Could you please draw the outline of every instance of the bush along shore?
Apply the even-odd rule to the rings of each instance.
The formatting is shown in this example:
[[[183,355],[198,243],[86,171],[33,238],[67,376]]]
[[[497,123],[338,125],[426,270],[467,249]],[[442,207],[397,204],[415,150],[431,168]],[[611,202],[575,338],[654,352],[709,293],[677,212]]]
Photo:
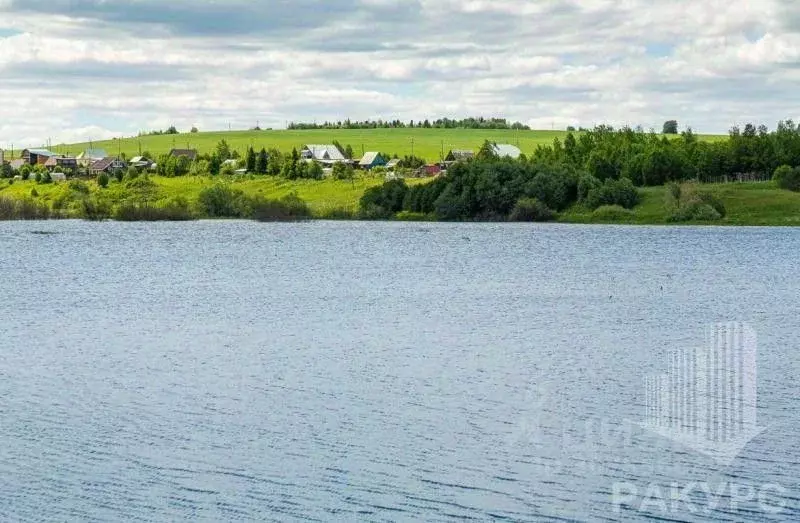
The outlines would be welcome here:
[[[138,176],[130,180],[118,182],[117,190],[110,190],[106,180],[93,181],[75,180],[59,184],[53,184],[48,191],[34,185],[29,194],[21,197],[2,191],[15,183],[0,188],[0,220],[84,219],[94,221],[113,220],[129,222],[136,221],[182,221],[223,218],[250,219],[261,221],[297,221],[310,219],[313,215],[307,204],[294,193],[272,199],[259,195],[250,195],[228,183],[215,182],[200,190],[195,201],[191,201],[184,196],[163,197],[156,182],[148,176]],[[17,182],[18,186],[27,186],[31,183]],[[41,194],[47,194],[47,199],[41,198]]]

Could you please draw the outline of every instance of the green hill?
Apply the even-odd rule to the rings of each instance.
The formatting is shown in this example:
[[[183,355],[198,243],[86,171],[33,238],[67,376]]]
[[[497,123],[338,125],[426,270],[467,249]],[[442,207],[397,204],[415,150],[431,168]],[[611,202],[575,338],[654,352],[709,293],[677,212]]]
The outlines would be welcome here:
[[[563,139],[567,133],[563,131],[524,131],[504,130],[403,128],[405,129],[390,129],[241,131],[148,136],[92,142],[91,147],[105,149],[110,154],[124,153],[130,157],[146,151],[156,156],[168,152],[173,148],[195,148],[201,153],[211,153],[219,141],[226,140],[232,149],[244,152],[249,145],[257,149],[273,147],[288,153],[295,147],[299,149],[305,144],[326,144],[336,140],[344,146],[351,145],[357,158],[365,151],[376,151],[401,156],[414,153],[430,162],[436,162],[451,149],[478,149],[485,140],[518,145],[523,153],[530,154],[539,144],[551,144],[556,137]],[[89,143],[59,145],[52,147],[57,153],[76,155],[90,147]],[[724,138],[717,136],[703,136],[708,140]]]

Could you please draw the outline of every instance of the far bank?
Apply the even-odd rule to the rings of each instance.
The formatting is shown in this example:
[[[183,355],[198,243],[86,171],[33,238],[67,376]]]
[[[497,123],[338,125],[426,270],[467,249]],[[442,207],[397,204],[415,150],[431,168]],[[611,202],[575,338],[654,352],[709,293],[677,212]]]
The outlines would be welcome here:
[[[206,176],[172,178],[150,176],[132,180],[111,180],[104,189],[94,180],[77,180],[49,183],[7,180],[0,181],[0,220],[62,218],[142,220],[188,220],[210,218],[248,218],[253,209],[241,209],[242,205],[258,206],[260,202],[279,202],[288,198],[294,206],[300,201],[306,210],[297,215],[283,213],[284,206],[267,205],[263,220],[298,219],[364,219],[362,198],[367,190],[384,186],[384,178],[364,176],[351,180],[286,180],[281,178],[258,176],[239,176],[228,179]],[[749,183],[697,184],[699,190],[712,194],[725,207],[724,217],[712,220],[684,219],[680,224],[732,225],[737,226],[800,226],[800,193],[779,189],[774,182]],[[633,209],[605,206],[592,210],[581,204],[575,204],[543,221],[588,224],[676,225],[668,186],[638,188],[639,202]],[[436,221],[436,217],[429,213],[397,212],[379,219]],[[432,183],[431,179],[406,179],[405,183],[409,188]]]

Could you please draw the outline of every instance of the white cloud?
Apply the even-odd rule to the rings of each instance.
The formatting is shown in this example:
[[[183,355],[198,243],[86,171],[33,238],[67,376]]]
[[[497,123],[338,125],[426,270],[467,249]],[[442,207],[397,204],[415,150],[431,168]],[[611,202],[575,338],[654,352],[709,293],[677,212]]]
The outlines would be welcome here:
[[[732,123],[750,119],[772,125],[779,119],[792,117],[792,87],[800,74],[800,9],[787,0],[676,0],[654,3],[647,0],[346,0],[248,1],[174,0],[167,7],[155,0],[0,0],[0,145],[118,136],[173,123],[183,129],[195,124],[204,129],[252,126],[256,120],[277,128],[289,120],[458,117],[472,115],[503,116],[543,127],[608,123],[659,127],[665,118],[673,118],[702,132],[724,132]]]

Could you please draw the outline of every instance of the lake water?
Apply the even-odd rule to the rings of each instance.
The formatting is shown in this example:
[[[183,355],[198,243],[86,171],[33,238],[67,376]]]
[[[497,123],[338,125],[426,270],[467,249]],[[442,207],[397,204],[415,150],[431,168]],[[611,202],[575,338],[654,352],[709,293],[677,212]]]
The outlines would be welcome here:
[[[800,311],[800,229],[643,228],[545,225],[351,223],[265,224],[232,221],[165,224],[67,222],[0,223],[0,313],[0,520],[332,520],[367,521],[488,519],[589,521],[644,520],[786,521],[800,519],[800,464],[798,394]],[[671,375],[671,353],[705,346],[710,324],[745,321],[757,336],[757,373],[743,380],[756,385],[759,433],[726,460],[646,425],[653,412],[647,377]]]

